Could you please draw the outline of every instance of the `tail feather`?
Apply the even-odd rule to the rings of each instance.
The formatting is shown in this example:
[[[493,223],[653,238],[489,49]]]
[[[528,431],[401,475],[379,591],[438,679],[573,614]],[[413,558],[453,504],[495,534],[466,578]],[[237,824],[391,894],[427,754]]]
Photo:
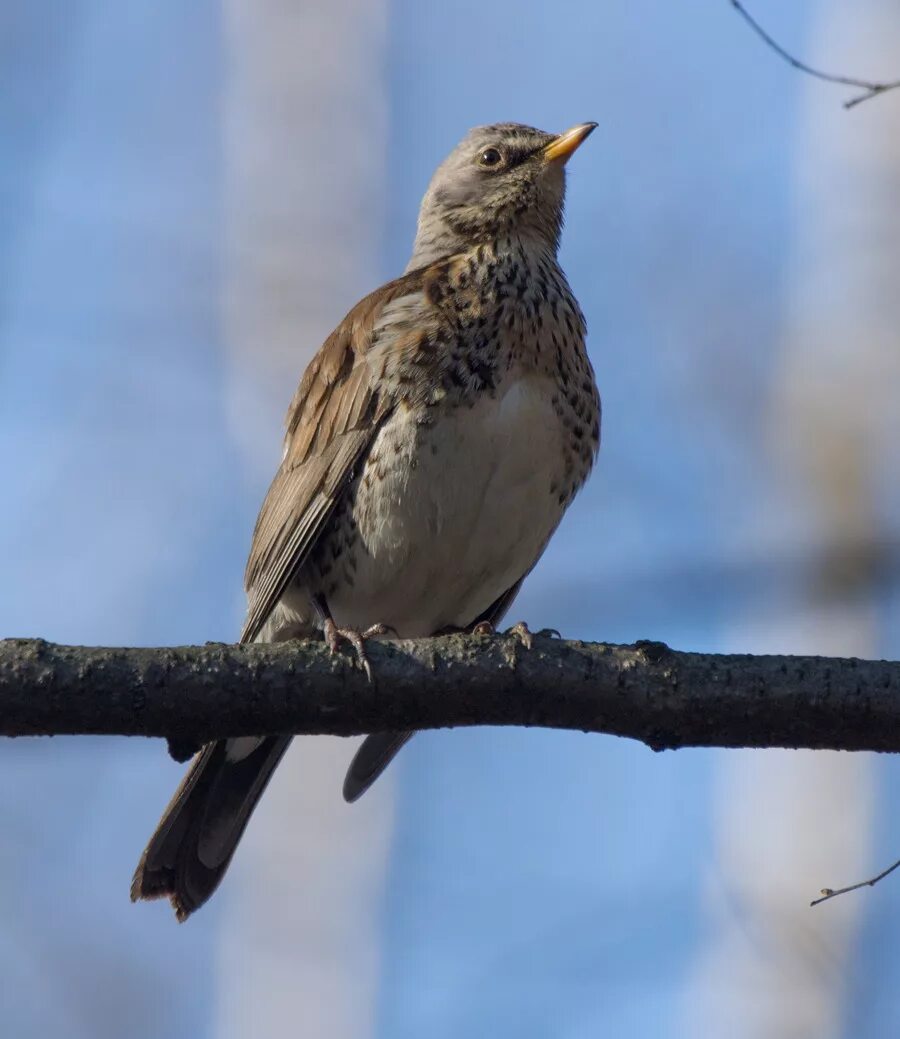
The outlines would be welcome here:
[[[399,751],[414,734],[413,732],[387,732],[369,735],[361,744],[350,764],[343,785],[343,797],[348,802],[355,802],[379,777]]]
[[[264,737],[249,753],[229,757],[229,747],[237,741],[222,740],[208,745],[197,756],[172,799],[139,862],[131,887],[131,900],[169,897],[179,921],[183,921],[212,895],[225,873],[255,806],[291,740],[290,736]]]

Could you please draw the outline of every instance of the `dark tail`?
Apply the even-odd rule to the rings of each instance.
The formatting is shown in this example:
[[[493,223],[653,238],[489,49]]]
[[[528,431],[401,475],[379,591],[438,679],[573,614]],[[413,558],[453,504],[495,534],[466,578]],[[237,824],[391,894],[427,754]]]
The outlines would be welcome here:
[[[256,746],[247,740],[223,740],[208,745],[198,754],[168,806],[139,863],[131,885],[131,900],[170,897],[178,921],[183,921],[212,895],[224,875],[253,810],[291,740],[289,735],[262,738]],[[251,749],[239,754],[249,744]]]
[[[356,801],[375,782],[403,746],[415,734],[412,732],[389,732],[373,734],[367,737],[360,746],[350,764],[343,785],[343,797],[348,802]]]

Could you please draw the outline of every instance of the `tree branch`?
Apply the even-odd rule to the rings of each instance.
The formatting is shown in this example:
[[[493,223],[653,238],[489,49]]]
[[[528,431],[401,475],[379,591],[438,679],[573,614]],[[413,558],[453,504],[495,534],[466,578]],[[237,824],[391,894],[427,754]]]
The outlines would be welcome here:
[[[888,82],[877,82],[848,76],[832,74],[813,68],[795,57],[782,47],[749,13],[739,0],[730,0],[731,4],[752,29],[773,51],[794,68],[811,76],[827,82],[859,88],[865,92],[844,102],[844,108],[849,109],[863,102],[886,92],[900,87],[900,80]]]
[[[810,906],[814,907],[831,899],[865,887],[873,887],[878,883],[896,870],[900,865],[900,859],[875,876],[869,879],[838,889],[825,888],[821,890],[820,897],[810,902]]]
[[[656,749],[696,746],[745,747],[794,747],[900,751],[900,663],[817,657],[731,656],[676,652],[657,642],[624,646],[564,641],[540,633],[529,650],[518,636],[509,634],[370,643],[368,649],[378,685],[372,685],[348,655],[331,656],[321,642],[141,649],[71,647],[24,639],[0,640],[0,735],[109,734],[168,737],[184,748],[221,737],[282,732],[348,735],[381,730],[422,729],[466,725],[528,725],[607,733],[637,739]]]

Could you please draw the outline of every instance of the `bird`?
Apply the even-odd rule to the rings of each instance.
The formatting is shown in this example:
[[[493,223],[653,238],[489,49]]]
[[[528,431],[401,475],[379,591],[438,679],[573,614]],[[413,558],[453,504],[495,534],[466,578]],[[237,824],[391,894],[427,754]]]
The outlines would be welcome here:
[[[598,125],[587,121],[557,135],[512,122],[476,127],[437,168],[422,199],[411,257],[403,274],[359,301],[328,337],[304,373],[287,413],[283,457],[256,521],[245,576],[248,605],[240,642],[276,642],[317,635],[334,651],[349,642],[366,668],[365,641],[373,637],[424,638],[451,631],[490,630],[501,621],[592,468],[599,447],[601,404],[586,346],[586,322],[558,261],[568,160]],[[220,739],[199,750],[140,859],[131,887],[132,900],[168,897],[180,922],[204,904],[219,885],[260,796],[291,741],[290,734]],[[350,764],[342,793],[353,802],[373,783],[413,733],[389,732],[367,736]]]

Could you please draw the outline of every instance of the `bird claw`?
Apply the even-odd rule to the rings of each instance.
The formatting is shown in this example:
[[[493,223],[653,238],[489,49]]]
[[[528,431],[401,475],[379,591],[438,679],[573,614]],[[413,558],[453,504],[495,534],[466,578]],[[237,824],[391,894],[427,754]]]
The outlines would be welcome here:
[[[323,629],[325,641],[332,656],[337,652],[342,641],[349,643],[355,651],[358,663],[364,671],[370,683],[374,684],[374,677],[364,644],[369,639],[395,631],[388,626],[380,623],[374,624],[361,632],[350,628],[339,628],[329,616],[324,622]]]
[[[520,621],[509,628],[506,633],[508,635],[513,635],[517,637],[524,648],[530,651],[533,647],[534,635],[530,630],[526,622]]]
[[[506,630],[504,634],[517,637],[523,647],[530,651],[533,647],[535,637],[552,637],[561,638],[560,632],[555,629],[549,628],[542,629],[538,632],[532,632],[525,621],[520,621]],[[492,635],[497,633],[495,626],[490,621],[484,620],[473,626],[470,633],[477,636]]]
[[[562,637],[558,630],[551,628],[543,628],[536,632],[532,632],[525,621],[521,621],[509,628],[506,632],[507,635],[513,635],[517,637],[525,649],[530,650],[533,648],[535,638],[549,638],[554,637],[558,639]]]
[[[496,630],[493,624],[487,620],[482,620],[474,625],[471,630],[470,634],[478,636],[490,636],[496,634]]]

